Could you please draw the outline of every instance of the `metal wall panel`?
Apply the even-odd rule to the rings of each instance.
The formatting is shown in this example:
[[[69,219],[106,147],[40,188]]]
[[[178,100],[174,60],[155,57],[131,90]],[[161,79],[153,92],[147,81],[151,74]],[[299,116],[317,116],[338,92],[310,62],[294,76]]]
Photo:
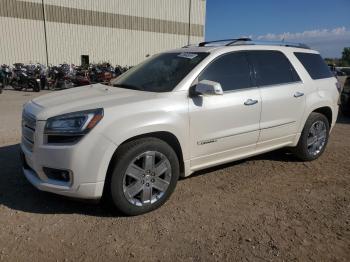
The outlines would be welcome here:
[[[73,0],[44,0],[45,4],[56,5],[67,7],[90,10],[114,13],[143,17],[147,17],[182,22],[188,22],[188,12],[189,0]],[[201,0],[192,0],[192,4],[197,5],[205,5],[205,1]],[[192,22],[196,24],[203,24],[203,20],[201,17],[197,17]],[[30,2],[34,0],[26,0]]]
[[[108,61],[113,64],[130,65],[134,65],[145,59],[147,55],[152,55],[168,49],[179,47],[179,42],[187,43],[187,36],[182,36],[149,32],[135,32],[128,30],[118,29],[100,28],[78,25],[72,25],[56,23],[49,23],[50,31],[48,31],[48,38],[50,41],[48,44],[51,63],[56,64],[66,62],[80,64],[80,55],[89,55],[91,62],[97,62]],[[127,37],[128,41],[124,41]],[[56,43],[60,43],[58,46]]]
[[[154,54],[167,49],[176,48],[187,44],[188,38],[189,6],[190,0],[94,0],[45,0],[47,42],[49,63],[56,64],[66,62],[80,64],[80,55],[89,55],[91,62],[109,61],[114,64],[133,65],[143,60],[147,54]],[[0,32],[3,39],[0,43],[0,63],[29,62],[29,61],[45,63],[46,59],[42,0],[0,0]],[[192,4],[191,13],[191,43],[203,41],[205,17],[205,8],[206,2],[202,0],[191,0]]]
[[[0,17],[0,33],[1,37],[0,44],[0,64],[12,64],[16,62],[21,62],[25,63],[34,62],[46,63],[45,47],[44,30],[42,21],[25,19],[21,19],[4,17]]]

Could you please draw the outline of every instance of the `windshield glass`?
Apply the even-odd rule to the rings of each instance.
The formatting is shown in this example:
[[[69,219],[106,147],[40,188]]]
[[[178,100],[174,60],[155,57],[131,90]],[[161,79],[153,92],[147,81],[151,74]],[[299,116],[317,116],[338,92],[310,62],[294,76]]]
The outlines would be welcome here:
[[[207,53],[165,53],[156,55],[128,71],[115,80],[112,84],[113,86],[117,87],[154,92],[167,92],[172,91],[181,80],[197,65],[209,54]]]

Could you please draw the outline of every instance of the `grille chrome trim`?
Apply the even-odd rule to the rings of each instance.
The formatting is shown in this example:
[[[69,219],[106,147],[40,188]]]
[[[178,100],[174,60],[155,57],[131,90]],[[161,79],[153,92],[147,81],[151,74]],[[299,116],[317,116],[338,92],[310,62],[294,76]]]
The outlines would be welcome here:
[[[23,127],[22,128],[22,136],[27,140],[32,143],[34,143],[34,134],[33,130],[25,126]]]
[[[22,115],[22,143],[28,150],[32,152],[33,150],[34,145],[35,141],[36,118],[30,113],[28,113],[23,110]]]

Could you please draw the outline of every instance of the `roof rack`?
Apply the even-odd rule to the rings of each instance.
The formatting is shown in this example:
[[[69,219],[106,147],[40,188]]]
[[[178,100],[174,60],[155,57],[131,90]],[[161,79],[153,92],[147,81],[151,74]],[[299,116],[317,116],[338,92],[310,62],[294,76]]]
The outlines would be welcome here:
[[[209,45],[209,46],[213,44],[215,45],[217,43],[228,42],[223,46],[228,46],[232,44],[240,41],[244,42],[245,41],[253,41],[249,38],[238,38],[234,39],[229,39],[217,40],[205,42],[202,42],[197,45],[200,47],[204,47]]]
[[[226,46],[247,45],[263,45],[280,46],[293,47],[298,48],[309,49],[311,48],[307,45],[302,43],[296,43],[281,41],[262,41],[258,40],[258,41],[250,39],[251,38],[238,38],[234,39],[228,39],[218,40],[212,41],[202,42],[197,45],[198,47],[215,46]],[[189,46],[184,46],[187,47],[191,47]]]
[[[312,49],[309,46],[303,43],[297,43],[281,41],[263,41],[259,40],[257,41],[253,41],[252,44],[257,45],[264,45],[281,46],[291,47],[307,49]]]

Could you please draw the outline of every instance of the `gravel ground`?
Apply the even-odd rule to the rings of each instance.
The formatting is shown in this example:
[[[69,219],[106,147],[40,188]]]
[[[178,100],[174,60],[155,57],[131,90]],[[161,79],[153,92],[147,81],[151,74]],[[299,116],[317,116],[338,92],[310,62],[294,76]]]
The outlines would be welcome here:
[[[340,117],[331,137],[327,150],[319,160],[307,163],[300,162],[291,156],[279,151],[203,171],[180,181],[170,200],[161,208],[151,213],[136,217],[125,217],[112,214],[104,205],[74,200],[39,191],[32,187],[22,175],[18,153],[20,137],[20,120],[22,105],[25,101],[42,94],[5,90],[0,97],[0,261],[95,261],[99,260],[128,261],[333,261],[350,261],[350,118]]]

